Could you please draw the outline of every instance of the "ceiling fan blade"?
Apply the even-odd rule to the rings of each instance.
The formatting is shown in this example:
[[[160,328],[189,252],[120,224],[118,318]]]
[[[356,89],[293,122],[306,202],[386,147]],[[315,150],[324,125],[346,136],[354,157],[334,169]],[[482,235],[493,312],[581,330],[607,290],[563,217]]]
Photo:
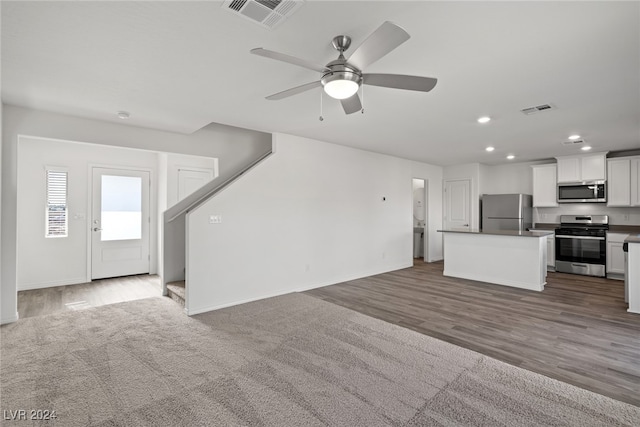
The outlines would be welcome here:
[[[316,81],[292,88],[266,97],[267,100],[279,100],[291,96],[310,90],[317,87],[321,86],[321,81]]]
[[[359,97],[357,93],[352,96],[348,98],[340,100],[346,114],[351,114],[362,110],[362,105]]]
[[[318,65],[306,60],[295,57],[285,54],[261,48],[255,48],[250,51],[250,53],[261,56],[281,61],[309,69],[319,72],[323,72],[328,69],[324,66]]]
[[[388,21],[386,21],[367,38],[353,53],[347,61],[361,70],[378,60],[393,50],[401,44],[410,38],[410,35],[402,28]]]
[[[387,74],[363,74],[363,83],[369,85],[392,88],[428,92],[434,88],[437,82],[436,78],[425,77],[405,75]]]

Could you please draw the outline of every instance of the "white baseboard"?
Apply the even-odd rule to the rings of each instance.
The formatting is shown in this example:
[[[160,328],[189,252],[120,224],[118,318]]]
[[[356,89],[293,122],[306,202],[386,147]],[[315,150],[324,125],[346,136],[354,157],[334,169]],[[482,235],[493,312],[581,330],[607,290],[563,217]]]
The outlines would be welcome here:
[[[185,307],[184,312],[190,316],[242,304],[283,295],[296,292],[302,292],[317,288],[345,282],[362,278],[376,275],[407,268],[412,267],[414,263],[410,262],[408,263],[404,263],[398,266],[385,268],[385,269],[373,271],[363,274],[358,274],[332,280],[320,282],[298,288],[290,289],[283,289],[253,297],[213,306],[203,307],[190,310]]]
[[[495,284],[540,292],[544,290],[544,286],[546,285],[546,280],[542,283],[534,283],[511,281],[504,280],[490,276],[462,273],[454,271],[448,270],[445,268],[443,275],[453,277],[488,283]]]
[[[407,263],[403,263],[399,265],[382,269],[378,269],[370,271],[365,273],[361,273],[335,279],[319,282],[293,290],[292,292],[302,292],[313,289],[359,279],[363,278],[391,272],[407,268],[413,267],[413,261]]]
[[[4,325],[5,324],[13,323],[18,321],[19,317],[18,313],[16,312],[14,316],[4,317],[3,316],[0,320],[0,324]]]
[[[185,306],[185,312],[190,316],[207,312],[221,309],[243,304],[264,299],[270,298],[296,292],[292,290],[281,290],[272,293],[264,294],[260,296],[254,297],[248,299],[240,300],[228,303],[206,307],[199,308],[192,310],[188,310]]]
[[[19,291],[29,290],[40,289],[59,286],[72,285],[76,284],[87,283],[86,277],[82,276],[82,277],[66,279],[48,282],[35,283],[25,284],[18,284],[17,289]]]

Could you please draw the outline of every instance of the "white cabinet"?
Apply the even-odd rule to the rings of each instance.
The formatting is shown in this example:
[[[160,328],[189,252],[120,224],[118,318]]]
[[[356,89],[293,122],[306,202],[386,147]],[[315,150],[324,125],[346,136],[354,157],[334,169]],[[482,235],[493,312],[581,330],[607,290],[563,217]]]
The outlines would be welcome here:
[[[576,182],[598,180],[606,180],[606,153],[594,153],[574,156],[567,156],[557,157],[557,183]]]
[[[631,192],[631,206],[640,206],[640,157],[635,157],[630,160],[631,172],[631,186],[630,184]]]
[[[551,235],[547,237],[547,268],[552,267],[550,268],[555,269],[555,235]]]
[[[557,188],[556,164],[548,164],[546,165],[536,165],[532,166],[533,172],[533,207],[553,207],[558,206],[556,194]]]
[[[581,176],[580,159],[576,157],[557,157],[557,182],[576,182],[581,181]]]
[[[555,234],[550,234],[552,235],[547,236],[547,242],[546,240],[547,248],[547,266],[548,270],[555,270]],[[554,233],[554,230],[534,228],[537,231],[545,231]]]
[[[607,206],[640,206],[640,157],[628,157],[624,158],[615,158],[607,160]]]
[[[624,240],[630,235],[623,233],[615,233],[607,232],[607,253],[606,258],[607,276],[611,275],[611,278],[619,278],[623,279],[624,273],[624,253],[622,248]]]
[[[631,160],[627,158],[622,158],[620,159],[609,159],[607,162],[607,206],[631,206]]]

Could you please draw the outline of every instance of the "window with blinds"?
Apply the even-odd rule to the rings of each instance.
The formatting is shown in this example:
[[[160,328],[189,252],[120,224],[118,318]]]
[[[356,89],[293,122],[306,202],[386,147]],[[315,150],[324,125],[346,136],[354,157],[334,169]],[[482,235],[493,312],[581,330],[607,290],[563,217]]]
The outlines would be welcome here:
[[[58,170],[46,170],[46,237],[66,237],[68,234],[68,220],[67,197],[67,172]]]

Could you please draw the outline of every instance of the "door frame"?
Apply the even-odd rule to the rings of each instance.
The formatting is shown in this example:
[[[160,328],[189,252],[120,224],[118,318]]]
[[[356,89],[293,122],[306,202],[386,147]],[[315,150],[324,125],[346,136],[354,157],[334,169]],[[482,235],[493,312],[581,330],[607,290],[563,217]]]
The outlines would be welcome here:
[[[425,178],[417,177],[413,177],[411,181],[412,195],[412,215],[413,213],[413,179],[424,181],[424,207],[423,205],[424,213],[424,233],[423,262],[430,262],[429,253],[429,243],[430,239],[429,224],[429,220],[430,218],[428,206],[429,206],[429,180]],[[412,252],[412,263],[413,261],[413,250]],[[413,233],[412,235],[412,244],[413,242]],[[412,217],[412,225],[413,223],[413,215]]]
[[[211,174],[211,178],[209,182],[217,177],[214,168],[196,167],[183,166],[177,165],[176,169],[177,173],[176,175],[177,179],[177,192],[176,190],[177,199],[176,203],[181,201],[180,196],[180,171],[205,172]]]
[[[141,167],[109,164],[93,163],[89,163],[87,174],[88,189],[86,223],[87,238],[86,241],[87,265],[86,270],[86,282],[90,283],[92,279],[92,218],[91,220],[93,205],[93,168],[102,168],[129,171],[137,171],[149,173],[149,214],[150,218],[149,231],[149,253],[150,257],[149,268],[149,274],[157,274],[158,246],[158,209],[156,184],[154,170],[147,167]]]

